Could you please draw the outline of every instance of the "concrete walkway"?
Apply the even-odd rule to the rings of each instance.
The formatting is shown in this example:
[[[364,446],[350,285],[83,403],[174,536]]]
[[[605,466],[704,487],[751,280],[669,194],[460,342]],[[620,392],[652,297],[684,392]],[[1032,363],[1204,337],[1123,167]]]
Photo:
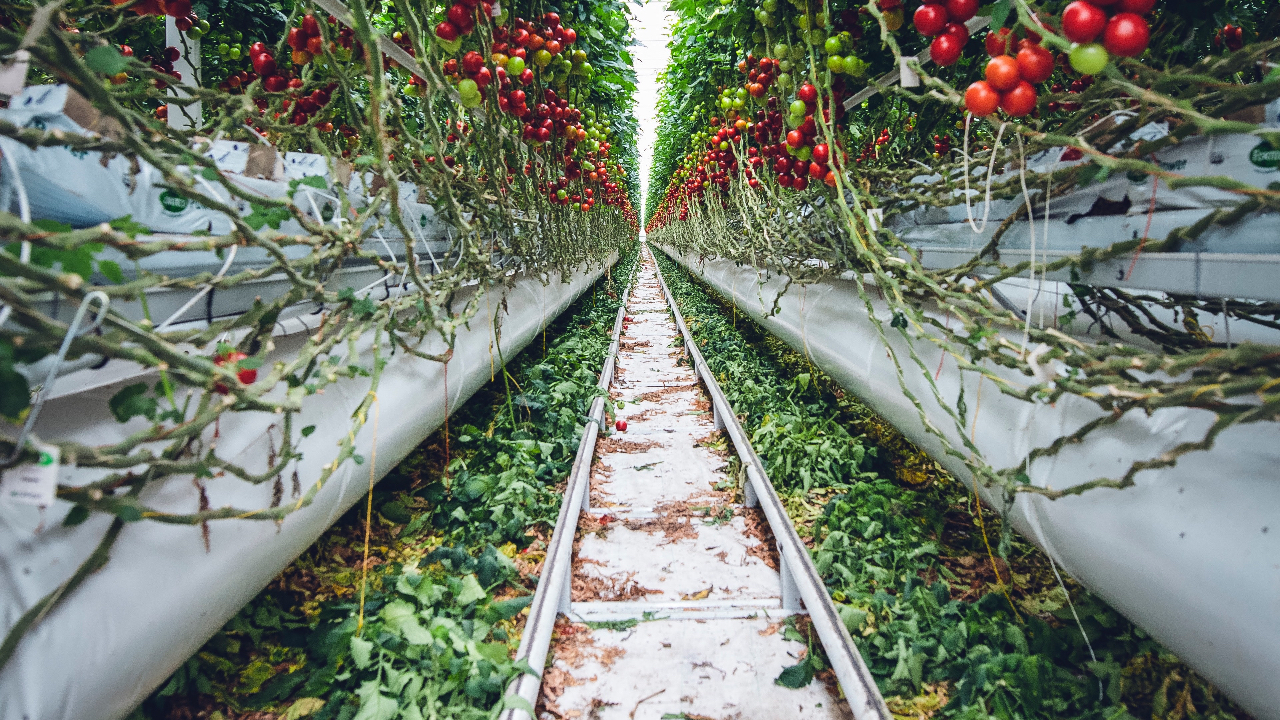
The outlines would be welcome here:
[[[597,441],[591,477],[590,511],[582,514],[575,546],[570,622],[561,617],[553,645],[554,661],[544,675],[540,717],[658,720],[664,718],[764,720],[847,717],[848,709],[818,680],[796,691],[773,682],[785,667],[796,664],[805,651],[804,643],[785,640],[776,550],[764,516],[733,501],[736,484],[727,474],[732,451],[715,427],[710,406],[677,340],[679,334],[662,295],[652,257],[645,251],[628,307],[611,395],[617,418],[628,426]]]

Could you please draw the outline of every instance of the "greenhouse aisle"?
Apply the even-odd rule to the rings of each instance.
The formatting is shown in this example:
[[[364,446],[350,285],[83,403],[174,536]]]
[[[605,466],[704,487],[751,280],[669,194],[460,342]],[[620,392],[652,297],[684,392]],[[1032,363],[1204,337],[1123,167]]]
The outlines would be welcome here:
[[[804,656],[805,646],[787,626],[774,546],[763,516],[734,502],[733,484],[725,473],[729,457],[723,436],[716,430],[709,403],[677,342],[678,330],[664,301],[654,261],[646,249],[635,288],[628,300],[628,315],[611,392],[621,430],[598,440],[590,481],[591,509],[580,521],[573,568],[571,619],[581,622],[558,624],[553,665],[545,672],[543,701],[567,717],[632,718],[693,717],[775,718],[782,717],[837,718],[848,712],[817,679],[798,691],[776,684],[774,679]]]

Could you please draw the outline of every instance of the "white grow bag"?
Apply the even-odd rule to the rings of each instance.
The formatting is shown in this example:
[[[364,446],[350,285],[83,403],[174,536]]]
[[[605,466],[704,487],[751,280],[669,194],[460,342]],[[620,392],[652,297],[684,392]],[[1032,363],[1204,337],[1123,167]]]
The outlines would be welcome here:
[[[1099,489],[1055,501],[1023,493],[1007,516],[1018,531],[1035,542],[1074,577],[1144,629],[1260,719],[1280,719],[1280,443],[1275,424],[1265,422],[1231,428],[1220,435],[1213,450],[1183,456],[1174,467],[1138,473],[1135,486],[1121,491]],[[960,479],[973,484],[965,465],[941,452],[941,443],[924,429],[917,411],[901,391],[896,373],[851,279],[790,288],[778,303],[780,313],[766,318],[786,280],[722,260],[700,260],[668,253],[736,304],[739,309],[800,352],[861,398]],[[978,405],[978,377],[964,373],[930,341],[917,341],[914,346],[928,368],[942,367],[937,383],[942,397],[953,403],[963,382],[975,444],[995,469],[1014,466],[1033,448],[1042,447],[1101,415],[1097,406],[1069,394],[1052,406],[1026,403],[1004,395],[987,382]],[[1028,472],[1034,484],[1062,489],[1100,477],[1120,477],[1134,460],[1152,458],[1189,439],[1199,439],[1214,417],[1204,410],[1160,409],[1150,417],[1132,412],[1111,428],[1091,433],[1084,443],[1033,463]],[[905,382],[935,427],[944,429],[953,445],[962,447],[951,419],[943,413],[895,329],[888,334],[904,367]],[[891,313],[872,288],[873,307],[887,328]],[[1028,378],[999,369],[1007,378],[1024,385]]]
[[[368,490],[370,467],[346,462],[308,506],[288,516],[279,527],[269,521],[223,520],[210,522],[210,552],[205,551],[199,527],[165,525],[145,520],[127,525],[112,550],[109,562],[28,633],[0,675],[0,718],[7,720],[114,720],[127,714]],[[7,630],[30,607],[65,580],[98,544],[111,520],[100,514],[71,529],[60,525],[71,504],[59,501],[46,510],[0,502],[0,623]],[[444,366],[399,351],[389,358],[378,392],[379,405],[357,437],[355,453],[373,458],[373,414],[378,413],[375,479],[380,479],[444,420]],[[602,265],[581,268],[567,279],[552,273],[547,286],[535,276],[520,276],[511,290],[491,295],[489,307],[497,316],[503,357],[511,359],[605,271]],[[350,416],[368,392],[368,378],[346,379],[307,399],[293,430],[314,424],[317,430],[298,446],[306,457],[296,465],[304,489],[312,483],[351,427]],[[46,404],[35,431],[44,439],[67,439],[95,445],[121,441],[140,421],[120,425],[107,413],[107,400],[131,377],[110,385],[83,384],[84,392],[56,396]],[[448,373],[448,407],[451,412],[487,381],[499,355],[490,318],[483,306],[468,328],[460,329]],[[276,415],[237,412],[221,418],[218,454],[260,473],[265,468],[270,434],[279,449],[280,424]],[[270,482],[257,487],[235,480],[217,479],[207,482],[211,506],[268,507],[273,491]],[[193,512],[199,505],[195,485],[175,478],[144,500],[153,506],[176,512]],[[302,332],[278,340],[273,360],[296,351]],[[90,473],[64,467],[59,482],[77,484],[91,480]],[[358,343],[362,364],[370,364],[372,336],[367,333]],[[445,346],[436,334],[418,349],[440,353]]]

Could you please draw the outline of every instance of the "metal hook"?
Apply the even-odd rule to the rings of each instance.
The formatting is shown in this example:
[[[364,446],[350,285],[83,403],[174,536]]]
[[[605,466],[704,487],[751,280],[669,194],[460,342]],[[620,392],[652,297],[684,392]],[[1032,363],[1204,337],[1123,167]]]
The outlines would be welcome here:
[[[92,291],[85,296],[73,318],[64,337],[57,354],[37,395],[13,450],[3,463],[6,467],[10,465],[20,456],[26,440],[38,417],[49,391],[56,380],[58,371],[68,352],[72,342],[81,332],[80,327],[91,303],[96,300],[101,304],[89,325],[83,332],[90,332],[100,327],[107,313],[110,303],[109,297],[103,291]]]

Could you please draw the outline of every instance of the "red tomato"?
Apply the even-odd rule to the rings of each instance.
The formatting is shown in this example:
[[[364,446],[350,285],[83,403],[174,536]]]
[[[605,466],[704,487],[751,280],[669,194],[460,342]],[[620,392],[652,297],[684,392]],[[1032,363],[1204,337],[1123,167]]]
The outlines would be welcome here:
[[[979,0],[946,0],[946,8],[951,21],[961,23],[965,22],[975,16],[979,7]]]
[[[1011,33],[1010,28],[1001,28],[999,31],[988,33],[985,39],[986,50],[989,56],[993,57],[1008,54],[1008,43]]]
[[[1090,43],[1102,33],[1107,24],[1107,14],[1097,6],[1083,0],[1075,0],[1066,7],[1063,12],[1063,31],[1067,38],[1073,42],[1080,43]]]
[[[1037,92],[1031,84],[1022,80],[1016,87],[1002,95],[1000,101],[1001,108],[1009,115],[1015,117],[1025,116],[1034,110],[1037,102]]]
[[[1039,45],[1028,45],[1019,51],[1016,57],[1017,68],[1022,79],[1033,84],[1047,81],[1052,74],[1054,69],[1054,61],[1052,53]]]
[[[837,184],[837,179],[834,171],[828,171],[824,178],[824,183],[831,187],[835,187]]]
[[[941,66],[950,66],[957,62],[962,52],[965,43],[964,39],[956,35],[948,33],[943,33],[934,38],[930,46],[931,59]]]
[[[968,111],[974,115],[980,117],[988,116],[998,108],[1001,100],[1000,96],[986,81],[978,81],[971,84],[965,92],[965,105]]]
[[[811,84],[807,83],[802,85],[797,92],[797,98],[806,104],[815,102],[817,99],[817,88]]]
[[[826,143],[821,143],[814,146],[812,153],[812,160],[817,163],[824,164],[828,162],[829,158],[829,147]]]
[[[807,176],[802,175],[795,178],[792,184],[792,188],[797,191],[801,191],[807,188],[808,183]]]
[[[786,137],[787,144],[794,148],[799,148],[804,142],[804,135],[797,130],[791,130]]]
[[[1020,76],[1018,63],[1012,56],[1002,55],[989,60],[985,72],[986,81],[994,90],[1002,92],[1014,89],[1023,80]]]
[[[942,4],[934,3],[926,3],[917,8],[913,16],[913,21],[916,28],[923,36],[930,37],[938,35],[949,20],[948,12]]]
[[[1134,57],[1141,54],[1146,48],[1149,42],[1149,28],[1145,19],[1134,13],[1123,12],[1113,16],[1107,24],[1103,39],[1103,44],[1107,51],[1114,55],[1126,57]]]
[[[616,430],[621,432],[625,432],[627,428],[627,421],[620,419],[615,422],[615,426]]]
[[[1120,0],[1117,9],[1120,12],[1129,12],[1141,15],[1145,14],[1153,8],[1156,0]]]
[[[450,42],[457,39],[459,35],[458,28],[448,21],[443,21],[436,26],[435,31],[436,35],[446,42]]]
[[[963,23],[953,22],[948,22],[943,30],[943,34],[954,34],[966,43],[970,36],[968,29]]]

